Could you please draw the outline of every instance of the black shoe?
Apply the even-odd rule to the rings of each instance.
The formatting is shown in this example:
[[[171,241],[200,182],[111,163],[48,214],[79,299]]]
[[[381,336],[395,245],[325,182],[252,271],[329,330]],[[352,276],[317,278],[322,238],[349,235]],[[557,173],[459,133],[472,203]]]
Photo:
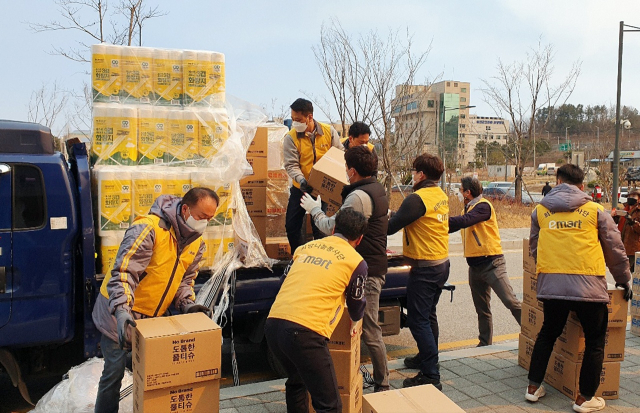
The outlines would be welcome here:
[[[374,385],[374,392],[376,393],[380,392],[389,391],[390,389],[390,387],[388,386],[382,386]]]
[[[404,365],[409,368],[412,369],[420,369],[420,362],[419,355],[415,355],[417,356],[410,357],[406,357],[404,360]]]
[[[440,381],[435,379],[431,379],[427,377],[420,371],[417,375],[411,378],[408,378],[403,381],[403,388],[409,387],[431,384],[439,390],[442,391],[442,385]]]
[[[488,346],[489,344],[478,343],[476,347],[481,347]]]

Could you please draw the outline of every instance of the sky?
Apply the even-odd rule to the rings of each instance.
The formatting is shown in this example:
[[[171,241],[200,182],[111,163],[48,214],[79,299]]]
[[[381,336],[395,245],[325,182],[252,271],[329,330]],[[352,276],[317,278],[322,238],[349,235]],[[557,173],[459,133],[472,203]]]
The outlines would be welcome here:
[[[540,43],[554,45],[554,81],[559,84],[577,60],[581,62],[581,72],[575,90],[567,103],[590,105],[615,105],[619,22],[640,27],[640,0],[553,0],[521,1],[517,0],[449,1],[416,0],[388,1],[372,0],[278,1],[146,0],[150,4],[157,4],[167,15],[147,22],[143,31],[143,45],[149,47],[210,50],[225,53],[227,93],[278,113],[297,98],[307,95],[330,97],[311,48],[319,43],[321,25],[336,17],[353,37],[375,30],[384,35],[390,30],[408,30],[413,36],[415,53],[432,48],[417,77],[418,81],[432,79],[467,81],[471,83],[470,105],[477,106],[470,111],[480,116],[495,116],[496,112],[484,99],[482,81],[495,77],[498,60],[507,63],[523,60],[528,52]],[[59,19],[58,5],[52,0],[0,0],[0,47],[4,62],[0,67],[0,119],[27,120],[29,101],[34,90],[54,82],[69,91],[79,91],[89,78],[90,64],[77,63],[51,53],[53,46],[75,47],[77,40],[92,44],[92,40],[79,31],[33,33],[27,23],[42,23]],[[624,38],[622,104],[640,108],[640,32],[626,32]]]

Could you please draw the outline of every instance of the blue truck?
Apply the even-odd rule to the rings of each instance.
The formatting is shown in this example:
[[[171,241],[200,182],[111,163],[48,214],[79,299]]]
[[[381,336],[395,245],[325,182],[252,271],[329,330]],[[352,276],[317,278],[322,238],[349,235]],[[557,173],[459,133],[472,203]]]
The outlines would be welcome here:
[[[91,312],[103,278],[102,269],[98,268],[91,186],[91,168],[85,144],[77,140],[66,142],[67,156],[55,150],[54,139],[48,128],[34,123],[0,120],[0,375],[7,375],[27,402],[32,402],[27,384],[29,378],[45,373],[66,372],[70,367],[99,354],[100,334],[92,323]],[[263,330],[264,322],[280,286],[280,280],[287,263],[281,262],[271,268],[245,268],[237,271],[233,309],[233,334],[236,339],[258,344],[266,351],[271,366],[278,373],[282,372],[264,344]],[[380,298],[385,334],[398,334],[405,305],[407,281],[410,267],[404,264],[400,257],[389,257],[389,272]],[[196,280],[196,290],[212,275],[203,271]],[[231,325],[223,327],[223,336],[231,337]]]

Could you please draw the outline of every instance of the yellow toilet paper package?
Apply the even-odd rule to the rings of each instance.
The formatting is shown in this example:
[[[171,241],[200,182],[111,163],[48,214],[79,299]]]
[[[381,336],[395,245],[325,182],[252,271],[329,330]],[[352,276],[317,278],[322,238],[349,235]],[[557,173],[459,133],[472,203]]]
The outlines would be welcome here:
[[[120,93],[121,83],[121,59],[120,54],[121,48],[117,46],[102,44],[91,45],[92,57],[92,96],[94,101],[99,102],[118,102]]]
[[[100,237],[100,252],[101,274],[108,274],[113,268],[120,245],[124,237],[124,231],[113,231],[111,234]]]
[[[153,100],[155,105],[167,105],[178,106],[182,104],[183,84],[182,51],[178,50],[173,50],[155,49],[153,56]]]
[[[137,131],[138,127],[137,112],[136,108],[122,105],[113,105],[95,104],[93,111],[93,125],[92,160],[94,165],[137,165]]]
[[[165,130],[166,112],[163,108],[139,107],[138,112],[138,148],[139,156],[138,165],[159,164],[164,163],[167,146],[168,136]]]
[[[94,172],[98,194],[98,203],[99,225],[98,232],[100,236],[108,235],[113,231],[120,231],[128,229],[131,223],[132,209],[132,192],[131,169],[124,167],[95,167]]]
[[[164,193],[165,185],[164,177],[167,176],[163,168],[149,168],[145,169],[137,169],[131,172],[133,189],[133,205],[134,219],[139,216],[145,215],[149,214],[151,207],[157,198]]]
[[[150,96],[152,89],[152,83],[153,49],[140,47],[122,47],[122,77],[123,81],[122,88],[122,96],[125,103],[151,103]]]
[[[225,109],[212,109],[208,108],[195,111],[199,125],[199,139],[198,152],[201,157],[205,159],[211,159],[220,149],[229,136],[228,127],[228,115]]]

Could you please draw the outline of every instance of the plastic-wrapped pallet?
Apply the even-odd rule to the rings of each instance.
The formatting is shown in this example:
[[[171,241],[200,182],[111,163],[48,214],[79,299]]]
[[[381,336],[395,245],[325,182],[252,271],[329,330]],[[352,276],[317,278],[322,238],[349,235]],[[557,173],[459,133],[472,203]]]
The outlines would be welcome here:
[[[193,110],[198,120],[199,130],[198,152],[200,157],[204,159],[211,159],[222,147],[229,136],[228,115],[226,109],[203,109],[199,110]]]
[[[112,270],[117,254],[119,247],[123,240],[125,231],[111,231],[108,235],[100,237],[100,252],[101,274],[108,274]]]
[[[133,211],[132,206],[132,191],[131,168],[123,167],[95,167],[94,172],[95,186],[97,190],[98,208],[98,235],[103,236],[108,235],[114,231],[122,231],[129,228]]]
[[[137,109],[131,106],[96,104],[93,109],[93,129],[92,152],[92,160],[94,165],[137,165],[137,151],[138,127]]]
[[[183,102],[185,106],[208,106],[221,107],[225,100],[225,59],[223,54],[215,52],[185,50],[182,55],[183,59],[183,85],[184,95]]]

